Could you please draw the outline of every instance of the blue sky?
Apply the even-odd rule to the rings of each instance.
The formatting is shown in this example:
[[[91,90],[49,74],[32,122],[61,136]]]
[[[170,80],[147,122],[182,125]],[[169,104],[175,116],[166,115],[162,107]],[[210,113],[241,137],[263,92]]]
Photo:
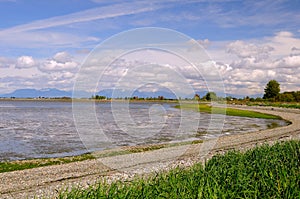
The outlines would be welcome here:
[[[300,90],[300,1],[295,0],[289,1],[241,1],[237,0],[229,1],[213,1],[203,0],[183,1],[171,0],[161,1],[155,0],[151,1],[91,0],[0,0],[1,19],[0,28],[0,93],[5,93],[22,88],[56,88],[66,90],[71,90],[80,65],[91,50],[101,42],[115,34],[131,29],[151,26],[174,29],[191,37],[203,45],[223,76],[226,92],[247,95],[263,93],[263,89],[268,80],[275,79],[280,82],[282,91]]]

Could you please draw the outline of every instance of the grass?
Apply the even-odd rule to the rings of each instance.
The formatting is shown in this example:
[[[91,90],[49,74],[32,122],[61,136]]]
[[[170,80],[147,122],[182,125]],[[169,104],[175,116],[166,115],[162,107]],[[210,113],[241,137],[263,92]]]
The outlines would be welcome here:
[[[270,114],[266,114],[254,111],[244,110],[229,108],[217,107],[213,107],[208,104],[201,103],[199,104],[183,104],[175,106],[177,108],[188,109],[195,110],[206,113],[221,114],[225,114],[231,116],[248,117],[253,118],[272,119],[283,119],[279,116],[272,115]]]
[[[278,143],[272,146],[265,145],[248,151],[244,153],[238,152],[230,152],[224,155],[216,155],[203,166],[199,163],[189,168],[184,169],[180,168],[174,169],[168,172],[158,173],[155,175],[145,178],[137,178],[130,182],[117,181],[110,184],[104,182],[84,190],[78,189],[74,189],[70,191],[62,191],[58,198],[65,199],[70,198],[169,198],[300,198],[300,141],[291,141],[283,143]]]
[[[159,144],[143,145],[139,146],[127,147],[125,150],[132,153],[136,153],[149,151],[156,150],[163,148],[174,147],[178,146],[194,144],[198,144],[203,142],[203,140],[194,140],[192,141],[179,142],[173,143]]]
[[[55,165],[64,164],[72,162],[82,161],[95,158],[93,155],[88,153],[89,154],[85,154],[78,156],[67,157],[59,158],[50,158],[32,159],[26,160],[14,161],[0,162],[0,173],[13,171],[20,170],[28,169],[46,166]]]

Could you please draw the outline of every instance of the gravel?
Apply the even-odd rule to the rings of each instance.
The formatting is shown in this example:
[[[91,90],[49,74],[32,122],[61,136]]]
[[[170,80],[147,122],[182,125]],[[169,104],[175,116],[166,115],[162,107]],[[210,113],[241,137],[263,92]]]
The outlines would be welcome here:
[[[88,160],[80,162],[75,162],[61,165],[57,165],[4,173],[0,173],[0,198],[55,198],[58,192],[62,190],[71,189],[72,187],[85,188],[100,181],[111,182],[117,180],[129,180],[137,176],[146,175],[150,173],[165,171],[178,166],[182,167],[186,167],[190,166],[196,162],[204,162],[216,154],[222,154],[229,150],[246,150],[265,143],[272,144],[278,141],[282,141],[294,139],[300,139],[300,110],[292,109],[265,107],[256,107],[234,106],[234,108],[253,110],[264,113],[278,115],[292,123],[291,125],[274,129],[270,129],[257,132],[225,136],[209,140],[201,144],[188,145],[165,148],[152,151],[103,158],[95,160]]]

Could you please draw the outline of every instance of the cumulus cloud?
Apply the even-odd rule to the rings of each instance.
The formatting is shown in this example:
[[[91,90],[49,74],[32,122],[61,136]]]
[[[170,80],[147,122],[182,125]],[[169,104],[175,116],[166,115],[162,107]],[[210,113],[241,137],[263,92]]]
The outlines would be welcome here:
[[[79,62],[78,64],[77,62],[72,60],[73,58],[66,52],[58,52],[50,59],[39,65],[39,70],[41,70],[43,72],[48,72],[46,73],[53,72],[66,71],[73,72],[77,71],[79,66]]]
[[[26,87],[29,88],[35,88],[39,89],[43,88],[54,87],[59,89],[70,90],[72,87],[74,82],[74,78],[78,69],[79,64],[71,55],[64,51],[56,53],[52,58],[47,60],[35,59],[30,56],[22,56],[15,59],[9,59],[4,57],[0,57],[0,84],[2,85],[1,94],[6,92],[3,90],[9,91]],[[5,85],[5,88],[2,86]]]
[[[287,37],[288,38],[293,37],[293,33],[286,31],[281,31],[277,33],[276,32],[276,37],[280,38],[281,37]]]
[[[260,40],[249,42],[239,40],[231,42],[226,46],[226,52],[230,55],[235,55],[235,58],[228,62],[224,61],[215,62],[223,77],[227,92],[238,93],[246,95],[261,93],[263,93],[265,85],[270,79],[275,79],[281,83],[282,91],[291,90],[299,90],[300,68],[300,54],[298,54],[300,43],[300,39],[296,37],[290,32],[283,31],[276,33],[273,37],[265,38]]]
[[[274,50],[271,54],[274,58],[278,58],[278,59],[284,56],[287,56],[295,53],[296,52],[297,54],[297,49],[300,48],[300,38],[297,38],[293,33],[285,31],[280,31],[282,32],[277,32],[273,37],[269,37],[264,40],[263,42],[266,44],[271,46]]]
[[[58,71],[73,70],[77,68],[78,64],[75,62],[69,62],[61,63],[54,60],[50,60],[48,61],[47,61],[39,67],[40,70],[44,72]]]
[[[298,68],[299,70],[300,66],[300,55],[298,56],[292,56],[284,57],[279,63],[280,66],[282,67],[286,67],[290,68],[290,67],[294,68]]]
[[[213,49],[215,54],[221,55],[219,61],[217,56],[212,56],[216,59],[214,63],[223,77],[227,93],[246,95],[250,95],[264,92],[265,84],[271,79],[275,79],[280,82],[282,91],[293,90],[299,90],[300,82],[300,55],[296,53],[300,52],[300,39],[291,33],[287,32],[279,32],[272,37],[248,41],[233,41],[220,43],[216,42],[211,42],[207,40],[201,41],[211,46],[208,50]],[[103,81],[100,89],[115,87],[120,79],[124,77],[127,82],[123,81],[122,87],[131,86],[137,82],[144,82],[145,79],[154,82],[161,81],[161,86],[172,88],[180,88],[180,84],[189,84],[197,90],[205,90],[205,83],[197,71],[185,62],[171,54],[149,51],[140,51],[127,55],[124,60],[122,59],[112,64],[106,71],[103,77]],[[11,81],[5,82],[1,79],[0,83],[17,88],[24,86],[36,86],[63,88],[63,89],[72,88],[74,81],[74,77],[79,67],[78,61],[66,51],[62,51],[55,54],[47,60],[37,60],[30,56],[22,56],[14,60],[2,57],[0,57],[0,65],[2,76],[8,76],[9,70],[15,69],[9,73]],[[98,77],[96,66],[90,59],[91,67],[87,69],[87,74],[92,76],[94,75]],[[171,79],[167,79],[171,76],[163,76],[170,71],[175,71],[183,77],[186,82],[180,81],[176,82],[179,76],[174,73]],[[209,75],[210,68],[206,71],[204,66],[202,74]],[[226,53],[230,58],[222,59]],[[147,68],[147,66],[151,64],[157,67]],[[13,76],[16,72],[23,75]],[[13,80],[18,83],[13,85]],[[44,81],[42,85],[38,82]],[[220,50],[216,51],[216,46]],[[145,65],[145,67],[136,67]],[[25,72],[28,78],[25,78]]]
[[[240,58],[253,58],[256,60],[260,60],[268,58],[270,54],[270,52],[274,50],[275,49],[268,45],[258,45],[251,43],[247,43],[243,41],[239,41],[239,40],[229,44],[227,48],[227,52],[234,54]]]
[[[22,56],[18,58],[16,64],[16,68],[22,69],[23,68],[30,68],[35,67],[37,63],[36,62],[33,58],[34,57],[28,56]]]
[[[59,63],[62,63],[71,62],[72,57],[66,52],[59,52],[55,54],[53,58],[53,60],[54,60]]]

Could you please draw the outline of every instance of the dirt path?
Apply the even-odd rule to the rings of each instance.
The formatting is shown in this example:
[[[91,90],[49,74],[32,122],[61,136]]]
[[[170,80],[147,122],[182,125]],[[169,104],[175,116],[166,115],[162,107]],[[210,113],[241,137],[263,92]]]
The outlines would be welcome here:
[[[9,172],[0,174],[0,198],[29,198],[46,196],[53,199],[57,193],[57,191],[68,187],[86,187],[100,180],[106,179],[108,181],[127,178],[131,178],[138,175],[170,168],[177,165],[189,166],[195,162],[205,160],[217,153],[223,153],[231,149],[245,150],[264,143],[272,143],[281,140],[300,139],[300,110],[291,109],[275,108],[267,107],[269,108],[235,106],[235,108],[248,109],[281,116],[283,118],[292,122],[292,124],[288,126],[256,132],[244,134],[225,136],[215,140],[210,140],[201,144],[180,146],[160,149],[158,150],[104,158],[97,160],[89,160],[81,162],[77,162],[61,165],[50,166],[20,171]]]

